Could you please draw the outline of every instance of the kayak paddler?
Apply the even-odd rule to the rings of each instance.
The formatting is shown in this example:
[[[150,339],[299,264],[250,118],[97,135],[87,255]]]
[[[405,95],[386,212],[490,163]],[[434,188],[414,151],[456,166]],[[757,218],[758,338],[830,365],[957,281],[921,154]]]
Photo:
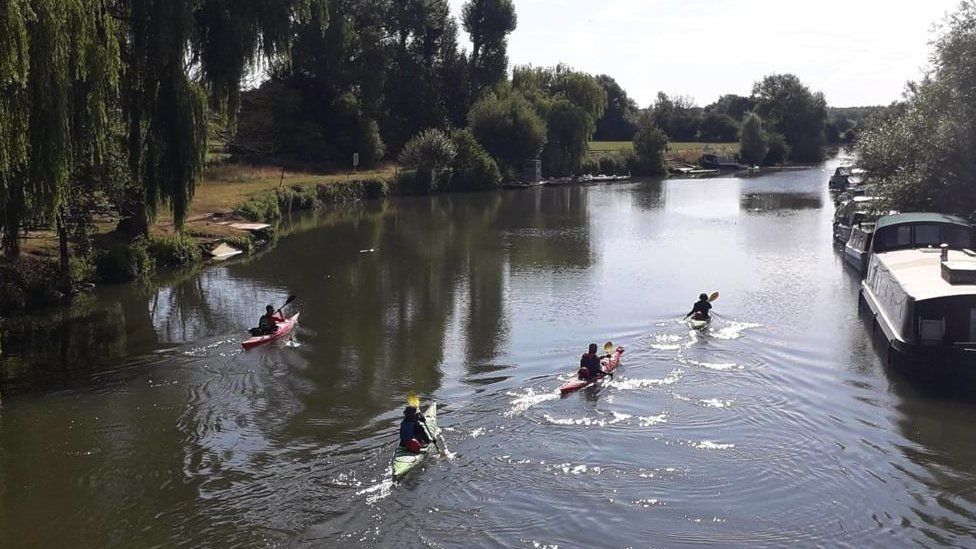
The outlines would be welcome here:
[[[285,322],[285,318],[281,312],[276,312],[272,304],[266,307],[266,314],[260,318],[257,330],[261,335],[267,335],[274,334],[278,329],[278,323]]]
[[[684,318],[692,317],[695,320],[702,321],[706,321],[710,319],[710,311],[712,307],[710,298],[707,294],[703,293],[699,295],[699,301],[694,304],[692,310]]]
[[[597,355],[598,347],[595,343],[591,343],[588,348],[588,352],[583,354],[580,361],[580,368],[578,374],[579,379],[586,380],[592,380],[603,374],[601,363],[601,357]]]
[[[408,406],[404,409],[404,417],[399,427],[400,446],[405,448],[413,453],[420,453],[423,447],[427,446],[431,441],[425,425],[427,419],[418,411],[419,401],[415,404],[412,402],[408,402]]]

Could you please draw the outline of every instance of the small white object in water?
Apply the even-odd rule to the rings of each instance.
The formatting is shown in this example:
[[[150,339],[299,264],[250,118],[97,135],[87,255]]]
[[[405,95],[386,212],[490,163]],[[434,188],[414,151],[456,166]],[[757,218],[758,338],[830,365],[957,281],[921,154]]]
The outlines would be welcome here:
[[[364,253],[362,254],[368,253],[372,253],[376,251],[375,248],[371,248],[371,249],[360,250],[360,253]]]

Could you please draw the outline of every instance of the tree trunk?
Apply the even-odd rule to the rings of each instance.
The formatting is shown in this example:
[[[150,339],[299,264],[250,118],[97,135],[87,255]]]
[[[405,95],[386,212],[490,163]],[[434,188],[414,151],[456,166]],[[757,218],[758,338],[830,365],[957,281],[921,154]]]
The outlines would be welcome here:
[[[57,231],[59,243],[60,269],[61,282],[60,280],[61,291],[67,295],[71,295],[72,285],[70,270],[70,264],[68,236],[68,231],[66,221],[66,213],[63,208],[57,215]]]

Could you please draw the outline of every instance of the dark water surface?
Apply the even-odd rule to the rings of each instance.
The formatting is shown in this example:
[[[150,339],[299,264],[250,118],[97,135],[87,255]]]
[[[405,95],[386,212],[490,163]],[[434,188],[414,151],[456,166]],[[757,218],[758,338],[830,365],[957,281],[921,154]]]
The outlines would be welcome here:
[[[157,290],[108,288],[82,306],[95,314],[54,328],[26,327],[35,348],[8,358],[0,428],[0,547],[312,547],[345,546],[447,547],[896,546],[976,545],[976,404],[929,393],[883,368],[856,311],[858,280],[843,267],[829,240],[833,205],[824,188],[834,162],[822,168],[747,179],[680,180],[392,200],[306,219],[273,250],[246,262],[208,269]],[[386,479],[403,397],[410,389],[438,400],[450,457],[433,459],[396,487]],[[628,348],[616,380],[561,400],[557,391],[588,343],[611,340]],[[303,316],[294,343],[242,354],[238,342],[264,306],[292,293]],[[700,336],[678,321],[701,291],[721,291],[712,328]]]

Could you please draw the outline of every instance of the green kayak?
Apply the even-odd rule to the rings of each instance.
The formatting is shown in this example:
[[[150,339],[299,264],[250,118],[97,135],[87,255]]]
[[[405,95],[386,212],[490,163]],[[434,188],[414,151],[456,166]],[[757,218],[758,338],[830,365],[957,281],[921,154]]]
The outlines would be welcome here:
[[[422,463],[430,452],[436,451],[436,446],[432,443],[423,448],[419,454],[415,454],[402,447],[398,446],[396,450],[391,465],[394,480],[400,480],[410,471]],[[424,414],[426,421],[426,427],[428,434],[432,440],[439,440],[441,430],[437,424],[437,402],[432,402]]]

